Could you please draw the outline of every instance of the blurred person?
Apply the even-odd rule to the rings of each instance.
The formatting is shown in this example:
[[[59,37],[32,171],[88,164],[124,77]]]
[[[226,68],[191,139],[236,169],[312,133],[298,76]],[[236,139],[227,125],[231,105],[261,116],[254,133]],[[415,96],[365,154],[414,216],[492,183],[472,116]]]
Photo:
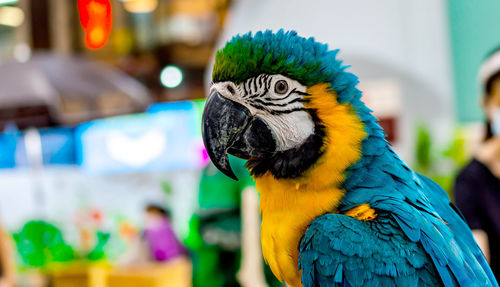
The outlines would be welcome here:
[[[0,287],[10,287],[15,286],[15,271],[12,247],[10,243],[10,237],[0,226]]]
[[[158,262],[163,262],[186,254],[185,249],[178,239],[172,227],[170,215],[165,209],[157,205],[151,204],[146,207],[146,224],[144,232],[144,238],[149,247],[151,257]]]
[[[187,251],[177,237],[172,227],[170,215],[168,211],[160,206],[155,204],[148,204],[145,209],[145,225],[143,233],[139,240],[135,242],[128,252],[118,259],[119,264],[128,265],[156,262],[164,262],[187,255]]]
[[[454,189],[456,204],[463,214],[472,231],[475,238],[489,262],[498,281],[500,277],[500,223],[500,47],[487,56],[482,65],[479,74],[479,78],[483,94],[482,105],[486,115],[486,136],[470,163],[460,172],[456,179]]]

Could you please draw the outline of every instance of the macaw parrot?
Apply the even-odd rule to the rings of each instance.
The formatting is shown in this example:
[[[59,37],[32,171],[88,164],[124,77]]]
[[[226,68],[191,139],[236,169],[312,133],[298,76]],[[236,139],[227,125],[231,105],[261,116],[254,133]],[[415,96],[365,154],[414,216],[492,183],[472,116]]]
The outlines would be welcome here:
[[[292,286],[498,286],[494,276],[463,218],[441,187],[426,177],[412,171],[393,151],[376,119],[361,100],[362,92],[356,88],[358,80],[337,57],[338,50],[329,50],[327,45],[316,42],[313,38],[302,38],[293,31],[285,32],[281,30],[276,33],[268,31],[236,36],[216,53],[209,96],[202,115],[202,136],[209,156],[218,169],[236,180],[229,164],[227,153],[247,160],[246,165],[255,179],[260,198],[262,253],[276,277]]]

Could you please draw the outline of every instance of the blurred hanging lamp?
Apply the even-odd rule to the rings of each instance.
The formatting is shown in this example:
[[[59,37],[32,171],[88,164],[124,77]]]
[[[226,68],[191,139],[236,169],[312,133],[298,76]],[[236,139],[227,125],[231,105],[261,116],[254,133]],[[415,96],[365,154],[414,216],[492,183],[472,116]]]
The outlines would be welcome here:
[[[121,2],[123,2],[125,10],[126,10],[131,13],[150,13],[154,11],[157,8],[158,4],[158,0],[121,0]]]
[[[112,25],[112,20],[111,5],[109,0],[78,0],[78,7],[81,24],[85,32],[85,43],[88,48],[93,49],[98,49],[105,45],[109,37]]]

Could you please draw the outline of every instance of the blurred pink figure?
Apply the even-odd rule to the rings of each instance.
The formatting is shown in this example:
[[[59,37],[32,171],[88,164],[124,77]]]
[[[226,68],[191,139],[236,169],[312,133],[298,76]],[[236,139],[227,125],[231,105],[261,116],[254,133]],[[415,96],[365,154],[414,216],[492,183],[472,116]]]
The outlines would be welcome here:
[[[151,253],[152,259],[159,262],[163,262],[186,254],[186,250],[180,242],[173,231],[168,213],[161,207],[154,205],[148,205],[146,209],[146,224],[144,234],[144,238],[148,245]]]

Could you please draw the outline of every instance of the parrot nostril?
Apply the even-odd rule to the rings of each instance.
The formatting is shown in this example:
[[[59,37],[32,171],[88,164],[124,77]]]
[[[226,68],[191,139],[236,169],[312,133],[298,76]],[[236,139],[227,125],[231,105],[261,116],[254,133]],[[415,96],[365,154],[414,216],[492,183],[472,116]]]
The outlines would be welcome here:
[[[234,88],[230,85],[229,86],[228,84],[227,89],[233,96],[235,93],[235,92]]]

